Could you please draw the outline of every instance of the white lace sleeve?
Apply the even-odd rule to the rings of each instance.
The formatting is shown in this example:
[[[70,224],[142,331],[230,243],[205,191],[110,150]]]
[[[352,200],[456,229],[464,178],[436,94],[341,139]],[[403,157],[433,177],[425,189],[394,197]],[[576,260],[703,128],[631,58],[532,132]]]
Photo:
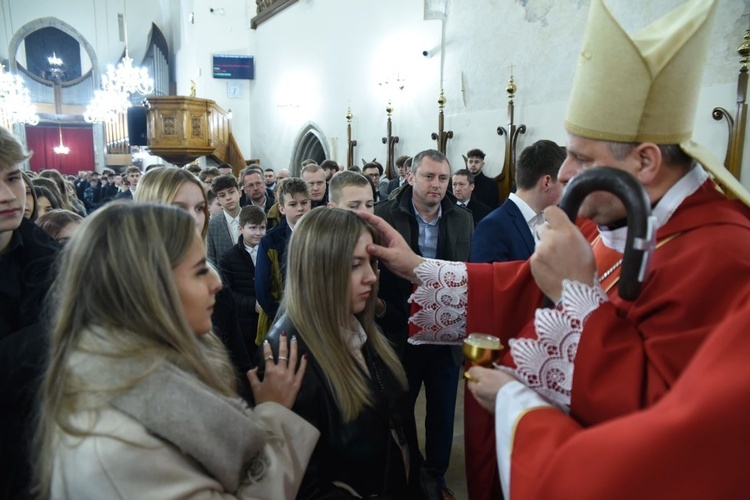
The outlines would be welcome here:
[[[512,357],[517,368],[509,371],[527,386],[564,411],[569,412],[575,358],[578,345],[585,321],[594,310],[609,299],[596,279],[594,287],[579,282],[563,280],[561,307],[554,309],[540,309],[536,311],[534,323],[537,335],[537,339],[510,339],[509,344]]]
[[[468,293],[468,273],[465,263],[427,259],[415,269],[415,273],[422,283],[408,300],[422,307],[408,320],[419,329],[407,341],[412,344],[432,344],[455,345],[461,344],[466,333],[466,308]]]

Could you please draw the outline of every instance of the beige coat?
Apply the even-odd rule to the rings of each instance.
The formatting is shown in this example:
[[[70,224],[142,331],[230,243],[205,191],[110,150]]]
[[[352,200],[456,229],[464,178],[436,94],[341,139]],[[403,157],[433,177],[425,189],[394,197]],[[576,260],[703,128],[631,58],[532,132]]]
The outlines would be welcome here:
[[[52,498],[91,499],[135,498],[140,499],[200,499],[207,498],[276,499],[294,498],[319,435],[318,431],[303,419],[284,407],[274,403],[263,403],[254,408],[253,413],[270,434],[263,451],[268,460],[267,469],[261,480],[254,484],[243,484],[236,495],[225,491],[221,484],[207,473],[198,462],[183,453],[173,445],[148,432],[142,424],[116,409],[104,409],[95,420],[92,413],[81,413],[75,422],[76,426],[93,425],[92,433],[101,434],[81,438],[65,434],[60,435],[60,445],[56,447],[51,491]]]

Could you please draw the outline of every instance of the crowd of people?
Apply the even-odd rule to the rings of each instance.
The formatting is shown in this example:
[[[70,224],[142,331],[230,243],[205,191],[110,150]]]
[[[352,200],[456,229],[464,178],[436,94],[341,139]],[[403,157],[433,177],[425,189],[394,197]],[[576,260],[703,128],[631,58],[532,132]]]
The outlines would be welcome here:
[[[290,171],[258,166],[149,166],[65,176],[53,169],[35,173],[20,168],[30,154],[8,130],[0,128],[0,415],[2,498],[152,497],[453,499],[447,480],[460,375],[465,369],[464,430],[466,475],[469,499],[735,497],[744,492],[742,469],[749,432],[750,382],[743,364],[750,317],[750,194],[690,138],[702,57],[715,2],[691,0],[634,37],[612,28],[616,22],[600,0],[593,0],[585,40],[587,55],[577,74],[566,121],[567,145],[540,139],[519,154],[513,194],[501,201],[494,181],[483,173],[485,153],[472,148],[459,169],[441,152],[430,149],[399,157],[391,180],[377,160],[345,169],[332,160],[307,160]],[[607,166],[629,173],[639,182],[652,207],[653,245],[639,296],[627,301],[616,294],[628,231],[625,206],[615,195],[599,191],[585,197],[574,223],[557,206],[565,186],[581,172]],[[496,335],[507,349],[496,368],[471,367],[462,357],[461,346],[469,331]],[[617,69],[604,63],[614,52],[654,66],[641,74],[623,56]],[[425,422],[416,422],[415,404],[424,385]],[[416,426],[425,428],[421,454]],[[639,77],[640,85],[612,85]],[[632,113],[635,101],[652,103]],[[739,199],[730,201],[717,184]]]
[[[48,496],[73,496],[90,488],[117,489],[136,470],[126,464],[133,452],[116,446],[117,458],[101,457],[101,467],[122,467],[124,476],[86,485],[77,466],[61,467],[54,461],[76,462],[88,460],[96,447],[109,450],[111,442],[93,437],[105,433],[143,445],[154,423],[118,406],[120,385],[146,399],[164,372],[179,368],[222,397],[234,395],[256,411],[278,396],[279,383],[265,378],[268,370],[300,382],[285,395],[293,412],[314,425],[321,437],[309,450],[264,448],[265,452],[298,461],[300,476],[282,487],[297,491],[297,497],[386,494],[398,498],[439,497],[450,494],[444,479],[450,453],[460,357],[450,346],[415,346],[408,342],[409,286],[367,255],[367,246],[381,241],[380,232],[353,213],[385,213],[413,203],[420,221],[432,221],[441,209],[448,228],[437,225],[422,250],[427,255],[468,261],[473,228],[492,209],[470,210],[482,203],[472,197],[475,174],[462,168],[451,178],[447,157],[434,150],[397,158],[398,176],[381,182],[382,166],[374,160],[360,168],[343,169],[334,161],[305,161],[296,177],[252,164],[236,174],[230,165],[173,167],[154,164],[143,173],[136,167],[127,167],[124,177],[113,172],[83,172],[67,178],[53,169],[37,173],[19,170],[17,163],[28,155],[7,131],[2,131],[8,148],[15,151],[8,168],[19,175],[24,189],[22,226],[36,227],[36,239],[44,238],[48,295],[36,293],[34,315],[20,317],[2,336],[18,340],[21,326],[36,330],[54,354],[55,363],[46,365],[39,345],[20,359],[30,372],[12,390],[25,402],[7,416],[16,420],[16,453],[27,458],[36,450],[46,457],[26,470],[16,461],[16,487],[36,480]],[[121,276],[125,261],[141,260],[163,246],[170,258],[132,274],[163,276],[166,264],[174,271],[189,257],[189,241],[176,240],[174,211],[160,212],[153,204],[177,207],[191,216],[205,254],[193,262],[201,276],[190,284],[211,298],[209,310],[182,297],[191,294],[174,282],[185,311],[144,290],[149,284]],[[35,449],[28,446],[34,429],[20,425],[18,415],[31,415],[34,373],[43,373],[41,425]],[[424,382],[428,397],[426,459],[419,452],[413,406]],[[128,318],[127,308],[146,322],[162,306],[174,321],[168,328],[174,337],[165,339],[158,321],[148,328]],[[76,283],[89,282],[93,272],[108,276],[72,302],[65,300]],[[106,378],[112,388],[98,387],[105,377],[92,375],[107,357],[123,358]],[[201,341],[188,345],[177,338],[182,315]],[[196,351],[211,360],[210,373],[193,373]],[[60,388],[85,394],[61,401],[52,395]],[[159,342],[171,342],[175,353],[150,353]],[[518,166],[521,173],[547,160],[536,157]],[[217,338],[227,354],[222,360],[208,338]],[[223,387],[212,378],[228,371],[233,374]],[[134,337],[123,345],[109,336],[115,333]],[[66,324],[59,315],[76,313],[78,323]],[[282,423],[289,419],[277,410],[264,410]],[[148,380],[141,381],[136,366],[148,366]],[[98,265],[84,263],[100,247]],[[118,308],[105,307],[119,293]],[[270,426],[283,437],[290,429]],[[202,332],[189,322],[193,320],[207,326]],[[85,430],[80,427],[91,418],[95,426]],[[74,310],[78,301],[87,303],[86,310]],[[180,448],[201,443],[187,444],[166,439]],[[63,275],[72,266],[80,274]],[[292,362],[292,354],[310,367]],[[265,421],[246,412],[249,421]],[[190,456],[202,463],[213,458]],[[308,431],[291,419],[289,425]],[[69,444],[55,451],[57,441]],[[382,474],[362,473],[382,468]],[[339,264],[352,259],[351,268]],[[25,301],[23,286],[17,297]],[[124,425],[124,434],[112,430]]]

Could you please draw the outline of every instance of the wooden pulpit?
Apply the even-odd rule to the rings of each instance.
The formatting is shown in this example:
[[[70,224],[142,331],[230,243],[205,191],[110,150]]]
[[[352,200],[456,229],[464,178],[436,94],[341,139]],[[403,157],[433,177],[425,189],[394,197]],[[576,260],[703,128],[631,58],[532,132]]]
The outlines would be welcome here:
[[[170,163],[182,166],[200,157],[213,155],[217,147],[222,147],[220,136],[229,134],[229,124],[225,117],[226,113],[211,100],[186,96],[153,96],[144,100],[147,110],[147,147],[151,154],[162,158]]]

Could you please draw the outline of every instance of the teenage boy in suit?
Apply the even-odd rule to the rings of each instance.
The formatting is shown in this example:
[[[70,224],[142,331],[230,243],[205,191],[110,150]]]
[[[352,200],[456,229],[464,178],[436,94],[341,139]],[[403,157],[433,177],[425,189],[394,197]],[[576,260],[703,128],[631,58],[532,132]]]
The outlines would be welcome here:
[[[255,344],[255,339],[260,308],[256,298],[255,285],[255,267],[259,244],[266,232],[266,215],[262,208],[255,206],[246,206],[241,209],[239,216],[240,236],[236,244],[222,255],[219,266],[223,282],[231,289],[240,328],[246,348],[250,357],[254,360]]]

